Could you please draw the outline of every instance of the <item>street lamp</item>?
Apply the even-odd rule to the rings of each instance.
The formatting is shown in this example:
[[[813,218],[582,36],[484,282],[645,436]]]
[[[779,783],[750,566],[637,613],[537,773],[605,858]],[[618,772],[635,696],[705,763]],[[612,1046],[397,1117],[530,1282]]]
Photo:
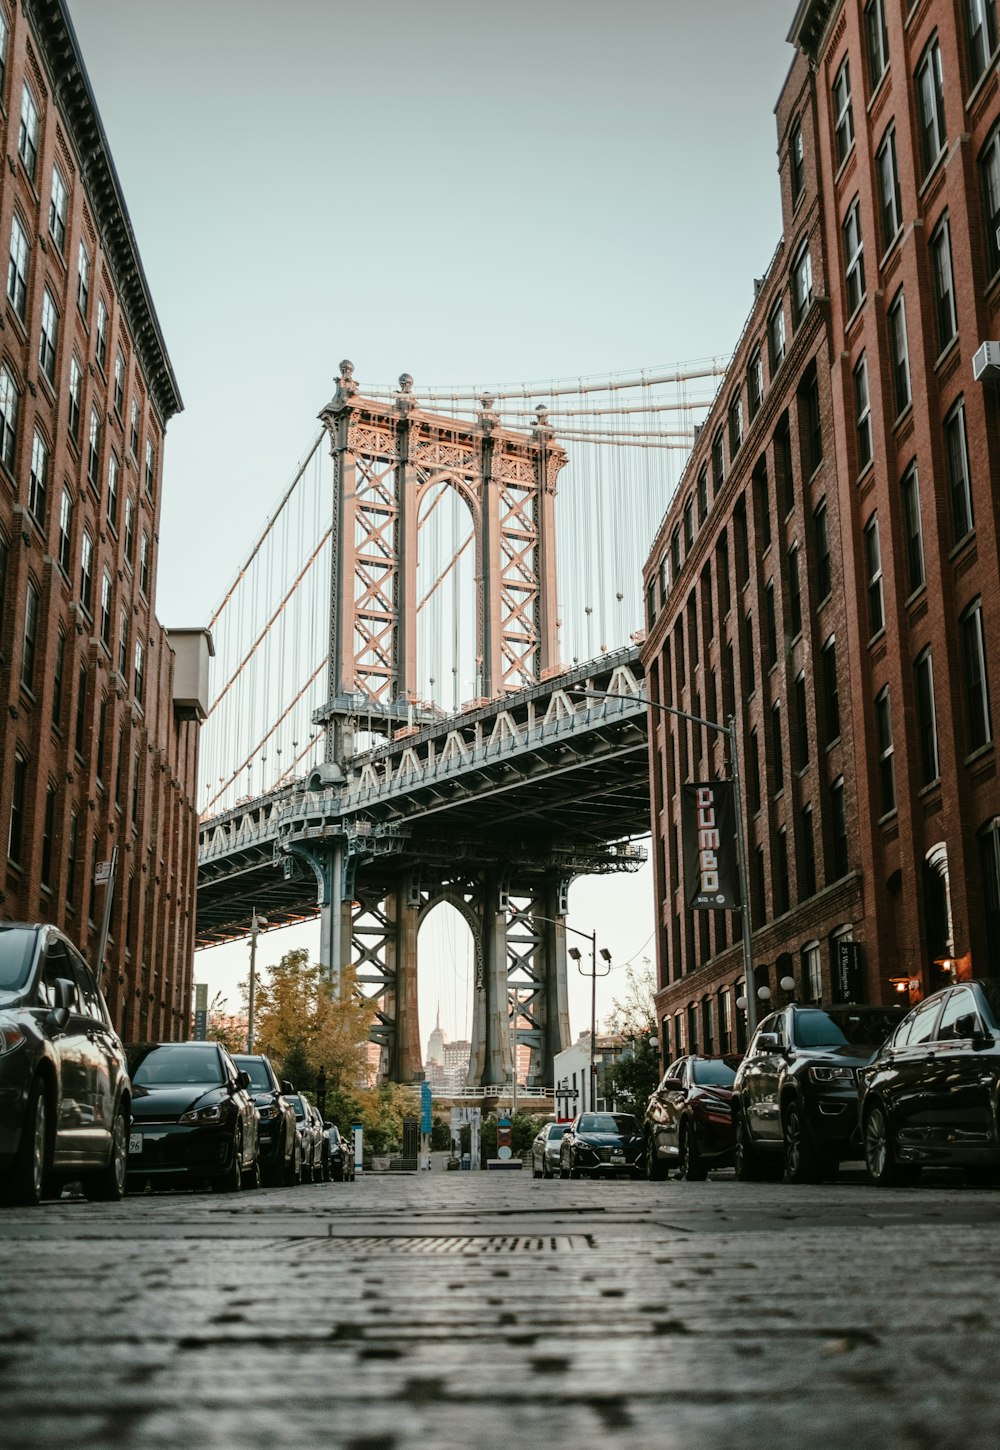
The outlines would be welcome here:
[[[737,856],[741,906],[742,938],[745,978],[747,985],[745,1000],[748,1038],[755,1031],[757,1019],[753,985],[751,926],[749,894],[748,890],[742,798],[737,750],[735,717],[729,714],[726,725],[651,700],[646,696],[629,697],[609,692],[577,687],[569,689],[568,693],[582,698],[620,701],[627,698],[636,698],[650,709],[674,716],[721,734],[730,744],[731,775],[736,821]]]
[[[605,964],[604,969],[599,971],[597,963],[596,930],[589,934],[567,926],[566,930],[590,940],[591,946],[591,967],[589,973],[582,964],[582,955],[577,947],[568,947],[568,954],[576,963],[581,974],[590,977],[592,984],[590,1054],[590,1111],[596,1108],[596,978],[607,976],[611,970],[611,953],[605,948],[600,948],[600,955]]]
[[[250,956],[250,966],[248,1004],[247,1053],[254,1054],[254,1024],[256,977],[256,952],[258,931],[260,927],[270,925],[266,917],[258,915],[254,908],[251,921]]]

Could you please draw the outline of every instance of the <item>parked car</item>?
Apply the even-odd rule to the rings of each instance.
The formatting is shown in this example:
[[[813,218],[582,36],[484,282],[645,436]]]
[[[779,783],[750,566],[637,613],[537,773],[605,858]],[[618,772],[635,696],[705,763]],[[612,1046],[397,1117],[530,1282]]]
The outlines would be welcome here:
[[[262,1182],[274,1185],[291,1185],[301,1181],[301,1152],[294,1110],[282,1090],[269,1059],[261,1055],[234,1054],[232,1059],[237,1068],[247,1073],[250,1080],[250,1090],[259,1113],[260,1167]]]
[[[738,1179],[755,1179],[783,1166],[787,1182],[814,1182],[835,1176],[841,1160],[862,1155],[857,1112],[857,1070],[868,1063],[899,1020],[899,1009],[869,1006],[841,1005],[823,1008],[790,1005],[761,1021],[733,1082],[734,1160]]]
[[[303,1182],[320,1181],[322,1164],[322,1140],[325,1135],[319,1115],[314,1118],[311,1110],[312,1106],[305,1094],[297,1092],[286,1092],[286,1096],[294,1111],[299,1140]]]
[[[552,1122],[544,1125],[533,1141],[531,1149],[531,1164],[533,1176],[537,1178],[553,1178],[560,1169],[560,1152],[562,1140],[569,1124]]]
[[[735,1057],[694,1056],[683,1057],[672,1064],[647,1103],[644,1118],[644,1163],[647,1177],[653,1181],[666,1178],[671,1167],[678,1167],[681,1177],[691,1180],[703,1180],[709,1168],[730,1165],[733,1159],[734,1137],[731,1106],[732,1086],[740,1059]]]
[[[972,1183],[997,1181],[1000,1170],[1000,980],[963,982],[929,996],[905,1017],[868,1066],[861,1069],[859,1111],[867,1168],[873,1183],[883,1186],[916,1180],[922,1165],[960,1165]]]
[[[319,1133],[319,1163],[318,1170],[314,1168],[314,1177],[315,1181],[329,1182],[331,1178],[330,1144],[322,1115],[314,1104],[309,1104],[309,1110],[314,1130]]]
[[[230,1192],[259,1184],[259,1115],[249,1088],[249,1075],[236,1066],[226,1049],[218,1042],[193,1041],[138,1044],[127,1049],[133,1087],[132,1116],[127,1167],[130,1181],[166,1184],[208,1180],[215,1191]]]
[[[125,1191],[128,1129],[131,1112],[131,1090],[125,1054],[92,970],[66,937],[54,927],[43,924],[0,923],[0,1195],[8,1201],[37,1205],[48,1187],[54,1189],[69,1180],[80,1180],[89,1199],[119,1200]]]
[[[341,1134],[338,1125],[328,1122],[325,1125],[329,1145],[330,1163],[330,1171],[334,1182],[355,1181],[355,1155],[352,1139]]]
[[[576,1116],[567,1128],[560,1145],[560,1178],[578,1178],[583,1174],[604,1176],[628,1172],[635,1177],[642,1175],[642,1133],[637,1119],[631,1114],[604,1112],[585,1112]]]

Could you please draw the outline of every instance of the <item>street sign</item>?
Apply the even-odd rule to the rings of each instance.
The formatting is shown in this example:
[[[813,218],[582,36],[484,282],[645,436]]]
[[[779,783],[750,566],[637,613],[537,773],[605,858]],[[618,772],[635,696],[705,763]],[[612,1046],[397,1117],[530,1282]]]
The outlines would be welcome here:
[[[95,885],[107,884],[111,879],[113,864],[111,860],[97,862],[95,866],[94,881]]]
[[[421,1114],[420,1127],[421,1133],[432,1133],[432,1090],[430,1082],[424,1081],[421,1084]]]
[[[498,1148],[498,1156],[501,1160],[508,1161],[512,1156],[512,1148],[508,1145],[500,1145]]]

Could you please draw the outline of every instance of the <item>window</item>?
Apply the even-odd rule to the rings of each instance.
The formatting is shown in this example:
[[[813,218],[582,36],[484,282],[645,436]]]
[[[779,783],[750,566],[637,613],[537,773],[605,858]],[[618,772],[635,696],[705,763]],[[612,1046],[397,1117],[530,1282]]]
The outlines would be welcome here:
[[[919,483],[915,461],[907,470],[901,484],[903,507],[904,538],[906,554],[908,589],[911,594],[925,583]]]
[[[7,296],[18,317],[24,322],[26,313],[28,255],[28,244],[26,234],[17,215],[12,218],[7,287]]]
[[[772,542],[772,533],[770,513],[770,497],[765,457],[761,457],[754,472],[753,479],[753,491],[755,507],[755,520],[757,537],[761,548],[766,550]]]
[[[839,691],[837,669],[836,643],[832,635],[822,649],[822,682],[823,686],[826,744],[828,748],[840,735]]]
[[[992,739],[992,730],[986,672],[986,661],[981,600],[976,600],[963,613],[960,620],[964,674],[968,743],[970,752],[978,749]]]
[[[136,641],[134,659],[134,695],[136,704],[141,706],[143,702],[144,668],[144,647],[141,641]]]
[[[873,512],[864,528],[864,539],[867,576],[867,587],[869,611],[869,629],[870,637],[874,637],[884,629],[884,614],[883,581],[879,530],[877,513]]]
[[[701,597],[703,626],[705,639],[709,641],[713,639],[715,630],[711,580],[711,563],[709,560],[703,568],[701,576]]]
[[[784,769],[781,724],[781,703],[776,701],[773,705],[771,711],[771,733],[773,760],[774,793],[778,795],[784,788]]]
[[[953,541],[957,543],[971,532],[974,525],[964,406],[964,400],[960,399],[945,419],[944,429],[947,452]]]
[[[793,208],[797,205],[802,193],[804,182],[804,148],[802,131],[800,122],[796,119],[792,127],[789,146],[791,196]]]
[[[748,612],[744,620],[744,659],[743,663],[744,681],[744,691],[746,695],[752,694],[756,687],[754,641],[752,613]]]
[[[847,213],[843,226],[843,237],[847,303],[847,312],[849,317],[859,308],[866,294],[863,247],[860,219],[860,207],[859,198],[855,197]]]
[[[13,473],[15,460],[16,433],[19,403],[19,395],[12,376],[6,366],[0,366],[0,461],[9,472]]]
[[[877,152],[876,163],[882,247],[887,252],[902,224],[902,205],[897,160],[895,127],[890,126]]]
[[[90,418],[88,441],[88,479],[95,489],[99,489],[101,432],[101,424],[100,417],[96,409],[92,408]]]
[[[829,787],[831,842],[831,879],[838,879],[847,874],[849,866],[845,789],[843,777],[838,777]]]
[[[733,511],[733,525],[736,549],[737,584],[742,588],[747,585],[750,577],[750,558],[745,495],[740,499]]]
[[[798,392],[800,430],[803,453],[804,472],[810,478],[823,461],[823,445],[821,413],[817,367],[814,360],[806,371]]]
[[[670,549],[671,557],[671,571],[675,581],[679,574],[681,569],[680,531],[679,527],[675,527],[672,533]]]
[[[114,372],[114,408],[117,415],[121,420],[124,404],[125,376],[125,361],[120,348],[116,353]]]
[[[60,629],[57,633],[52,676],[53,684],[51,700],[51,722],[58,729],[61,723],[64,687],[66,640],[66,634]]]
[[[713,483],[713,491],[716,496],[723,485],[725,474],[724,439],[723,429],[719,427],[713,439],[711,456]]]
[[[84,532],[81,542],[81,562],[80,599],[81,603],[88,614],[92,614],[93,566],[93,541],[89,533]]]
[[[95,761],[95,772],[97,780],[103,783],[105,776],[106,757],[108,734],[107,726],[108,720],[108,702],[105,697],[101,702],[99,713]]]
[[[18,141],[18,152],[30,180],[34,182],[37,163],[38,135],[38,124],[39,120],[37,106],[29,86],[25,83],[22,92]]]
[[[788,552],[788,580],[789,624],[793,638],[799,635],[802,629],[802,608],[800,578],[799,545],[794,543]]]
[[[725,618],[729,612],[731,604],[730,579],[730,567],[728,543],[725,531],[720,536],[716,551],[717,564],[716,569],[716,576],[718,581],[720,618]]]
[[[793,328],[797,328],[811,304],[813,293],[811,256],[807,239],[800,246],[793,259],[791,270],[791,288]]]
[[[80,241],[78,252],[77,305],[82,316],[86,319],[88,311],[89,299],[90,259],[83,241]]]
[[[130,614],[127,607],[123,607],[120,612],[119,636],[118,671],[124,681],[127,676],[129,653]]]
[[[130,413],[130,450],[133,457],[138,461],[139,451],[139,422],[140,418],[139,405],[137,399],[132,397]]]
[[[769,918],[767,910],[766,887],[766,877],[764,851],[762,846],[757,846],[754,853],[754,871],[753,875],[754,891],[754,919],[759,924],[764,924]]]
[[[804,1001],[808,1003],[819,1003],[822,999],[822,962],[820,944],[815,941],[806,944],[802,950],[802,981]]]
[[[84,748],[86,717],[87,673],[86,667],[82,667],[79,671],[74,740],[75,749],[78,754],[82,754]]]
[[[884,0],[868,0],[865,9],[865,25],[870,91],[875,91],[888,65],[888,39],[884,11]]]
[[[782,825],[776,833],[775,844],[775,875],[774,890],[776,915],[782,915],[788,911],[790,906],[790,886],[788,860],[787,831]]]
[[[689,495],[684,505],[682,518],[685,555],[690,552],[694,541],[693,500]]]
[[[78,442],[81,411],[81,391],[82,377],[80,365],[74,353],[70,361],[67,418],[67,428],[70,437],[74,442]]]
[[[131,568],[134,564],[135,516],[135,505],[133,497],[129,494],[125,499],[124,522],[124,554],[126,561]]]
[[[118,520],[118,509],[120,465],[116,454],[112,451],[109,456],[107,506],[107,517],[110,526],[117,532]]]
[[[748,738],[747,767],[747,782],[748,802],[751,815],[757,814],[761,806],[760,775],[759,744],[757,730],[752,729]]]
[[[48,474],[48,447],[36,428],[33,435],[31,462],[29,474],[28,503],[29,511],[38,523],[44,529]]]
[[[936,36],[926,48],[918,66],[916,76],[916,94],[919,130],[924,176],[928,175],[935,165],[946,144],[942,63],[939,45]]]
[[[20,681],[24,688],[31,691],[33,686],[38,632],[40,600],[39,591],[33,582],[29,580],[26,591],[22,644],[22,655]]]
[[[858,470],[859,474],[865,470],[871,462],[873,455],[871,413],[866,356],[863,352],[853,371],[858,451]]]
[[[996,0],[966,0],[970,86],[974,87],[985,72],[997,43]]]
[[[59,563],[64,573],[69,576],[71,568],[71,556],[73,519],[74,507],[71,493],[65,486],[62,491],[60,502],[59,537]]]
[[[8,846],[8,857],[14,863],[20,865],[22,861],[26,788],[27,782],[27,761],[19,750],[15,753],[12,789],[11,811],[9,821]]]
[[[140,791],[141,778],[140,773],[140,756],[136,753],[133,760],[131,791],[131,804],[130,813],[133,827],[137,827],[139,819]]]
[[[74,809],[71,814],[67,838],[65,863],[66,867],[65,880],[65,895],[67,903],[71,906],[75,894],[76,876],[76,869],[78,850],[79,822],[78,812]]]
[[[103,298],[99,298],[97,312],[96,335],[96,358],[102,372],[106,372],[108,333],[108,314],[106,305]]]
[[[147,493],[151,498],[154,494],[155,476],[155,450],[152,441],[147,438],[145,449],[145,484]]]
[[[702,467],[697,480],[697,514],[699,527],[705,522],[708,512],[708,492],[707,469]]]
[[[60,253],[64,252],[66,232],[67,206],[67,192],[65,182],[59,169],[56,165],[53,169],[49,214],[49,231]]]
[[[780,298],[769,316],[768,327],[769,357],[770,373],[772,380],[784,361],[786,346],[784,314],[782,301]],[[997,204],[1000,205],[1000,197]]]
[[[113,587],[110,574],[105,569],[102,574],[101,593],[100,632],[102,642],[109,651],[111,644],[113,601]]]
[[[918,657],[914,664],[919,751],[920,785],[924,786],[938,780],[939,771],[932,661],[930,649],[926,649]]]
[[[8,24],[4,12],[0,9],[0,95],[2,95],[6,79],[7,63],[7,54],[9,34]]]
[[[728,417],[730,448],[730,458],[734,457],[742,443],[743,435],[743,418],[741,393],[737,392],[730,401],[728,412]]]
[[[795,718],[793,724],[793,735],[792,744],[794,752],[794,766],[797,771],[801,771],[807,766],[809,759],[809,745],[807,691],[804,671],[799,673],[794,683]]]
[[[903,413],[911,401],[907,335],[905,315],[905,304],[902,288],[897,293],[890,307],[888,317],[894,396],[897,416]]]
[[[945,216],[931,237],[930,248],[937,328],[938,349],[941,353],[957,335],[957,325],[950,241],[949,221]]]
[[[50,383],[55,383],[59,318],[55,303],[47,287],[43,295],[39,347],[39,363],[42,371]]]
[[[754,350],[749,362],[747,374],[748,406],[749,417],[751,421],[759,410],[763,397],[763,370],[761,352],[759,347]]]
[[[144,530],[140,539],[139,566],[139,584],[142,594],[148,598],[149,592],[149,539],[147,534]]]
[[[767,653],[766,658],[767,667],[771,668],[776,665],[778,657],[774,582],[772,580],[767,583],[765,590],[765,632]]]
[[[0,614],[2,614],[6,596],[6,591],[9,563],[9,548],[7,540],[1,531],[0,534]]]
[[[55,824],[56,786],[50,782],[47,786],[43,820],[40,869],[40,884],[44,887],[51,888],[52,880],[53,848],[53,840]]]
[[[838,166],[843,163],[850,151],[854,140],[854,132],[849,63],[846,57],[836,73],[833,85],[833,98],[836,150]]]
[[[827,598],[832,591],[832,562],[829,538],[827,507],[825,500],[820,502],[813,515],[813,526],[815,546],[817,588],[820,601]]]
[[[896,810],[896,798],[894,768],[894,751],[892,731],[890,691],[887,685],[875,698],[875,712],[879,800],[880,814],[884,816]]]
[[[984,148],[979,162],[983,199],[983,209],[986,228],[986,247],[989,270],[991,277],[1000,267],[1000,192],[1000,125],[998,125]]]

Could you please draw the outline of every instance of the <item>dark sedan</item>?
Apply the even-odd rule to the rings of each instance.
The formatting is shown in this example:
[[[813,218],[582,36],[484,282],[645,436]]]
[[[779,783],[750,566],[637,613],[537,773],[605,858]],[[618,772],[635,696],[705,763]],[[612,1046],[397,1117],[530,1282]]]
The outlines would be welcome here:
[[[38,1204],[47,1185],[55,1189],[68,1180],[81,1181],[89,1199],[117,1200],[124,1193],[131,1088],[123,1049],[94,976],[86,962],[62,933],[48,924],[0,924],[0,1198],[23,1204]]]
[[[678,1167],[681,1177],[692,1181],[704,1179],[709,1168],[732,1164],[734,1141],[731,1107],[732,1089],[739,1058],[688,1056],[669,1066],[664,1078],[647,1103],[644,1120],[645,1165],[647,1177],[653,1180],[665,1179],[671,1166]]]
[[[972,1183],[994,1182],[1000,1174],[1000,981],[987,979],[957,984],[925,999],[901,1023],[869,1065],[860,1071],[861,1094],[859,1108],[866,1162],[872,1182],[883,1186],[915,1180],[923,1165],[960,1166]]]
[[[127,1168],[130,1181],[169,1184],[207,1180],[216,1191],[230,1192],[259,1184],[259,1114],[249,1091],[249,1075],[237,1068],[226,1049],[217,1042],[141,1043],[128,1049],[133,1088],[132,1117]]]
[[[302,1181],[309,1183],[321,1181],[323,1158],[322,1142],[325,1136],[321,1116],[314,1114],[312,1105],[302,1092],[286,1092],[286,1096],[295,1114],[300,1153]]]
[[[564,1133],[560,1147],[560,1178],[578,1178],[584,1174],[600,1176],[628,1173],[636,1177],[642,1175],[642,1134],[638,1121],[630,1114],[603,1112],[585,1112],[575,1118]]]
[[[250,1089],[259,1113],[260,1167],[262,1182],[272,1185],[293,1185],[301,1180],[301,1160],[295,1113],[289,1101],[282,1093],[281,1085],[267,1056],[238,1054],[233,1056],[233,1061],[238,1069],[246,1072],[250,1080]]]

